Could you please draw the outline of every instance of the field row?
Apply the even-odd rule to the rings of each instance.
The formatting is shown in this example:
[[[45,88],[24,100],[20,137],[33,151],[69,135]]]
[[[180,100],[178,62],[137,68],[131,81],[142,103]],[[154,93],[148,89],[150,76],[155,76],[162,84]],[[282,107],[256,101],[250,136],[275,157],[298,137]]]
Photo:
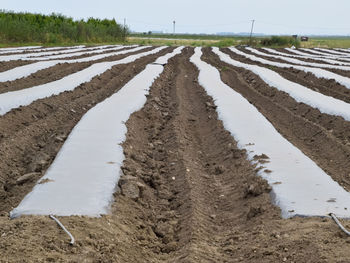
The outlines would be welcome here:
[[[326,216],[331,212],[341,217],[348,217],[349,190],[350,122],[348,59],[350,52],[346,50],[313,50],[233,48],[221,49],[216,48],[104,46],[94,48],[76,47],[57,49],[1,50],[0,82],[0,211],[4,214],[0,219],[6,237],[0,242],[8,258],[14,245],[26,251],[41,249],[49,257],[64,261],[65,253],[78,261],[85,247],[98,247],[101,259],[92,254],[84,255],[94,260],[121,260],[138,262],[142,259],[157,262],[185,259],[190,262],[231,261],[235,258],[251,262],[263,258],[272,261],[287,258],[293,261],[305,261],[311,252],[322,255],[315,262],[325,261],[335,253],[340,257],[347,258],[346,242],[330,235],[338,228],[328,219],[313,218],[282,220],[294,216]],[[21,217],[11,221],[5,217],[9,211],[14,218],[24,214],[70,216],[61,220],[81,239],[78,248],[73,252],[61,242],[53,240],[54,250],[43,244],[55,230],[50,227],[46,217]],[[325,238],[331,239],[332,254],[321,249]],[[101,218],[80,218],[71,215],[105,216]],[[311,233],[298,241],[301,246],[295,246],[295,238]],[[39,241],[38,234],[43,228],[45,233]],[[319,225],[324,225],[324,231],[315,231]],[[277,237],[286,234],[282,241]]]

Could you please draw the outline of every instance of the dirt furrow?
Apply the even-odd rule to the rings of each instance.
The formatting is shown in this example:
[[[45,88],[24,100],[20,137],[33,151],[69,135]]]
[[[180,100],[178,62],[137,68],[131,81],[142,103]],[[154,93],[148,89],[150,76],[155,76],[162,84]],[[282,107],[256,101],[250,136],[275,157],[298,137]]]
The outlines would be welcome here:
[[[286,69],[288,68],[281,68],[272,66],[268,66],[263,64],[258,64],[268,68],[276,72],[285,78],[293,82],[298,83],[308,88],[323,94],[327,96],[330,96],[343,101],[350,103],[350,90],[342,85],[333,80],[321,78],[317,78],[316,76],[311,73],[309,73],[292,68]],[[233,58],[237,59],[237,56],[234,55],[226,50],[226,53],[232,55]],[[267,58],[268,60],[271,58]]]
[[[308,48],[309,49],[305,49],[299,50],[302,52],[307,54],[305,55],[319,56],[323,57],[327,55],[327,54],[321,55],[323,54],[318,54],[310,52],[309,50],[312,50]],[[350,63],[349,62],[349,60],[345,60],[341,58],[343,57],[328,57],[328,59],[331,59],[336,60],[340,62]],[[284,49],[277,49],[278,51],[289,54],[294,55],[296,54],[294,53]],[[328,54],[330,55],[335,55],[333,54]],[[317,61],[317,58],[313,58],[316,59]],[[323,63],[325,63],[324,60]]]
[[[262,58],[271,61],[281,63],[294,65],[301,66],[300,64],[295,63],[291,62],[278,58],[259,55],[247,49],[243,48],[237,48],[242,52],[247,53],[247,54]],[[326,62],[322,61],[316,61],[312,59],[308,58],[301,59],[299,58],[293,58],[295,59],[306,62],[315,63],[327,64]],[[268,51],[260,50],[260,51],[265,53]],[[236,55],[239,56],[241,55]],[[255,64],[255,61],[254,62]]]
[[[291,58],[306,62],[315,63],[317,63],[329,65],[335,65],[323,60],[319,60],[316,58],[302,57],[304,58],[298,57],[287,57],[286,55],[286,58]],[[272,57],[259,55],[247,49],[239,49],[243,52],[259,57],[261,57],[268,60],[273,60],[277,62],[283,63],[287,63],[294,64],[281,59],[275,58]],[[267,54],[268,55],[275,55],[279,56],[276,54],[270,53],[267,51],[261,48],[255,48],[259,51]],[[293,53],[287,53],[276,49],[277,51],[285,53],[288,55],[300,56],[300,55]]]
[[[284,48],[277,48],[276,50],[280,52],[282,52],[290,55],[294,55],[296,54]],[[310,48],[301,50],[302,52],[307,54],[310,55],[316,56],[318,55],[309,51],[309,49]],[[311,48],[310,50],[312,50]],[[319,56],[321,56],[320,54]]]
[[[239,61],[249,64],[253,64],[270,69],[276,72],[285,78],[293,82],[298,83],[308,88],[323,94],[327,96],[330,96],[348,103],[350,102],[350,90],[344,86],[340,84],[333,79],[319,78],[312,74],[297,69],[291,68],[282,68],[263,64],[259,62],[254,63],[250,60],[239,55],[235,54],[228,49],[223,49],[224,52],[228,54],[232,58]]]
[[[204,59],[216,66],[220,70],[223,81],[231,87],[240,93],[258,109],[275,127],[281,134],[300,149],[315,162],[334,179],[350,190],[350,182],[348,178],[350,171],[350,165],[348,161],[350,156],[350,123],[346,121],[342,118],[320,113],[320,111],[302,103],[298,103],[287,94],[269,86],[253,73],[244,69],[234,67],[220,61],[218,57],[210,51],[206,49]]]
[[[268,193],[270,189],[266,182],[256,175],[256,168],[247,161],[245,151],[239,150],[234,140],[218,120],[213,101],[197,83],[197,70],[183,58],[175,58],[167,66],[165,71],[153,86],[147,103],[142,110],[134,114],[128,122],[128,135],[124,146],[126,157],[123,168],[124,174],[120,181],[121,192],[116,195],[116,213],[120,216],[124,213],[126,197],[132,198],[130,190],[134,184],[138,186],[140,196],[132,213],[135,218],[128,226],[137,237],[138,241],[127,245],[134,251],[138,251],[140,247],[146,247],[146,257],[138,258],[135,262],[149,261],[174,262],[269,262],[286,258],[297,260],[305,259],[311,251],[315,252],[319,249],[309,242],[299,241],[300,245],[296,248],[292,240],[288,238],[280,243],[280,247],[271,248],[269,244],[276,244],[281,228],[279,223],[284,221],[280,219],[279,210],[273,206]],[[286,221],[287,227],[284,231],[289,232],[291,227],[299,225],[298,220]],[[139,225],[141,220],[143,226],[136,229],[132,225]],[[186,59],[192,52],[186,51]]]
[[[77,57],[77,55],[72,52],[70,57],[61,58],[64,60],[71,60],[84,58],[93,56],[103,54],[105,54],[117,52],[124,50],[130,49],[134,48],[129,46],[125,46],[121,49],[115,50],[110,50],[109,48],[105,49],[102,50],[105,52],[97,53],[88,54],[78,55]],[[89,50],[85,52],[87,52],[94,51],[95,49],[93,50]],[[82,52],[84,51],[80,51],[78,52]],[[54,60],[56,59],[52,59],[50,60]],[[49,59],[51,58],[49,57],[48,57]],[[99,50],[101,50],[100,48]]]
[[[172,49],[166,49],[156,54],[142,58],[133,63],[122,65],[117,65],[103,74],[94,78],[92,81],[82,84],[73,91],[68,92],[64,92],[58,95],[36,101],[28,106],[16,109],[0,117],[0,212],[8,212],[21,201],[48,167],[62,145],[65,139],[71,130],[84,114],[88,110],[99,102],[110,96],[130,80],[133,76],[139,72],[149,63],[153,62],[155,58],[170,51]],[[20,177],[28,173],[33,173],[27,180],[21,181]]]
[[[243,49],[241,49],[239,50],[245,53],[271,61],[280,63],[294,65],[299,66],[303,66],[313,68],[320,68],[316,66],[310,66],[297,64],[293,63],[280,59],[276,58],[268,57],[261,56],[249,51],[250,50]],[[323,69],[340,75],[346,77],[350,77],[350,71],[343,70],[330,68],[321,68]],[[234,54],[235,57],[240,60],[243,61],[248,64],[252,64],[265,65],[261,63],[260,62],[252,61],[240,55]],[[306,61],[309,62],[315,63],[315,61],[309,60]],[[229,53],[234,53],[231,51],[228,50],[230,49],[225,49],[225,50],[231,52]],[[327,64],[327,63],[320,61],[321,64]],[[266,67],[270,67],[267,65],[264,66]]]
[[[222,123],[218,120],[213,101],[198,83],[198,71],[188,60],[193,53],[193,48],[186,48],[182,54],[171,59],[158,79],[153,83],[145,107],[133,114],[126,124],[128,129],[126,139],[123,144],[125,159],[122,168],[123,174],[119,182],[110,214],[100,218],[78,217],[65,217],[59,218],[77,239],[74,247],[68,244],[66,234],[58,228],[55,222],[44,216],[25,216],[11,221],[5,213],[0,214],[0,236],[1,262],[247,262],[331,262],[336,257],[339,262],[349,257],[347,238],[329,218],[306,218],[280,219],[280,210],[271,204],[270,187],[256,173],[259,169],[246,160],[246,151],[238,149],[235,140],[223,127]],[[129,79],[139,72],[151,58],[147,57],[129,65],[119,66],[75,90],[33,104],[0,117],[0,134],[4,135],[0,140],[0,157],[0,171],[20,172],[30,168],[24,162],[33,165],[43,165],[43,171],[48,166],[42,162],[31,160],[43,153],[53,158],[68,132],[87,109],[118,89]],[[23,197],[13,198],[28,190],[30,186],[14,186],[9,184],[9,194],[2,200],[13,199],[2,211],[6,211]],[[248,88],[239,81],[235,84]],[[15,191],[10,187],[22,187]],[[50,152],[49,147],[56,148]]]
[[[3,72],[17,67],[33,63],[32,61],[24,61],[18,60],[16,61],[11,61],[7,62],[3,61],[0,62],[0,72]]]
[[[318,78],[311,73],[306,73],[306,72],[294,69],[289,69],[274,67],[268,67],[273,70],[279,74],[283,77],[293,82],[298,83],[308,88],[323,94],[327,96],[330,96],[348,103],[350,103],[350,89],[349,89],[338,83],[333,79]]]
[[[38,71],[30,76],[15,80],[11,81],[3,82],[0,83],[0,94],[2,93],[24,89],[58,80],[68,75],[82,70],[92,65],[93,64],[106,61],[110,61],[110,58],[101,59],[96,61],[85,62],[79,63],[61,63],[51,67]],[[144,52],[153,49],[147,49],[133,52],[126,54],[119,55],[113,56],[113,60],[119,60],[124,58],[128,56]]]
[[[266,202],[268,207],[278,216],[278,209],[272,207],[269,200],[269,187],[261,178],[256,176],[255,168],[248,162],[244,151],[237,149],[236,143],[228,132],[224,130],[222,123],[218,120],[213,101],[197,83],[197,69],[188,61],[194,50],[187,48],[183,57],[173,59],[167,66],[165,71],[153,86],[147,103],[143,109],[133,115],[127,123],[128,133],[124,146],[126,157],[123,167],[124,175],[120,181],[122,195],[116,194],[116,213],[123,214],[123,195],[129,196],[132,185],[141,185],[142,193],[138,201],[143,214],[136,217],[142,217],[144,226],[140,230],[140,242],[128,246],[147,246],[153,241],[152,252],[161,255],[162,262],[230,262],[232,255],[224,251],[222,244],[234,225],[233,220],[237,218],[237,214],[244,215],[251,213],[247,203],[251,201],[247,194],[248,184],[256,185],[256,202]],[[148,262],[158,256],[151,254]],[[153,233],[149,234],[145,229],[152,229]]]

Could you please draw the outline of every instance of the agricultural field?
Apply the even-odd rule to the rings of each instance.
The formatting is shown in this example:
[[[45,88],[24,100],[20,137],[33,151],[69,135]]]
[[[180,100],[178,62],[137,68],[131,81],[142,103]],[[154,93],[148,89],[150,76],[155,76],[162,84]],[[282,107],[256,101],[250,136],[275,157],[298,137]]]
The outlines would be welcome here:
[[[249,36],[229,36],[185,34],[150,34],[152,35],[132,33],[127,37],[126,41],[131,44],[156,45],[177,45],[204,46],[208,47],[209,46],[226,47],[240,45],[253,45],[259,47],[266,47],[271,37],[269,36],[254,36],[251,43]],[[285,47],[293,45],[298,45],[303,48],[350,48],[350,37],[333,37],[311,36],[307,42],[300,42],[298,39],[297,43],[293,43],[294,39],[290,36],[274,36],[278,41],[269,45],[269,46],[274,48]],[[284,39],[288,41],[279,41]]]
[[[227,47],[153,46],[132,44],[122,45],[48,47],[34,46],[0,49],[0,262],[348,262],[350,239],[333,220],[332,215],[339,218],[344,227],[349,228],[350,196],[350,50],[339,48],[276,48]],[[50,216],[54,214],[75,239],[75,244]]]

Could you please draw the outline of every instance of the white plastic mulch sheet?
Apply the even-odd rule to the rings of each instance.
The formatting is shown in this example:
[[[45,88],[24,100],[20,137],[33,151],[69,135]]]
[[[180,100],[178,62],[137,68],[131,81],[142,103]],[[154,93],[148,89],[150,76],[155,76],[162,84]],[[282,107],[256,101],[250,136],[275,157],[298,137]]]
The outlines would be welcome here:
[[[40,70],[42,70],[56,65],[60,63],[60,61],[56,61],[52,60],[54,61],[46,61],[33,63],[17,67],[14,68],[6,71],[0,72],[0,82],[12,81],[20,78],[27,77],[32,74]]]
[[[71,53],[65,54],[53,55],[36,58],[33,60],[41,60],[56,59],[69,58],[73,58],[78,56],[87,55],[93,54],[106,52],[118,50],[124,48],[128,46],[121,46],[117,45],[115,46],[101,46],[90,48],[86,48],[82,51]]]
[[[327,54],[322,55],[317,53],[320,53],[312,49],[303,48],[295,49],[290,48],[286,48],[284,49],[292,53],[304,56],[305,58],[320,59],[330,59],[334,61],[350,61],[350,58],[345,57],[341,57],[330,54],[326,55]],[[313,54],[309,54],[311,53],[315,53]],[[306,53],[309,52],[311,52],[310,53]],[[305,52],[306,51],[308,52]]]
[[[263,48],[264,50],[279,56],[274,56],[270,54],[264,53],[254,49],[250,48],[247,50],[249,50],[255,53],[255,54],[262,55],[270,57],[280,58],[280,56],[286,57],[290,57],[306,59],[311,59],[321,61],[323,61],[330,64],[339,65],[343,65],[350,66],[350,62],[338,61],[339,60],[330,59],[322,57],[313,56],[295,49],[288,50],[296,54],[292,55],[294,54],[289,54],[282,52],[269,48]]]
[[[20,47],[16,47],[4,48],[0,48],[0,51],[6,51],[21,50],[32,49],[41,48],[41,46],[24,46]]]
[[[50,168],[42,179],[47,179],[48,183],[36,185],[31,193],[26,196],[17,208],[11,212],[11,217],[17,217],[24,214],[46,215],[53,214],[61,216],[80,215],[97,216],[107,213],[112,200],[112,196],[120,175],[120,168],[124,159],[123,150],[120,144],[124,141],[127,130],[125,123],[132,113],[141,109],[146,101],[146,97],[153,82],[163,70],[163,65],[149,64],[144,70],[130,81],[118,92],[89,110],[75,127],[67,139]],[[156,63],[164,64],[170,58],[181,52],[181,47],[158,59]]]
[[[27,52],[31,52],[33,54],[40,52],[48,51],[52,50],[56,50],[73,49],[77,49],[85,47],[85,45],[79,45],[75,46],[69,46],[53,47],[46,47],[33,49],[25,50],[23,51]]]
[[[200,48],[196,48],[195,52],[190,61],[195,64],[200,71],[199,76],[199,82],[205,89],[210,96],[212,96],[217,107],[218,116],[223,122],[225,127],[238,142],[239,147],[247,150],[249,158],[252,162],[255,155],[266,154],[269,158],[269,162],[263,165],[272,172],[268,174],[262,171],[260,175],[267,180],[273,189],[273,195],[275,204],[281,208],[283,217],[286,218],[297,215],[304,216],[325,216],[331,212],[341,217],[349,217],[350,213],[346,210],[350,207],[350,193],[346,192],[345,190],[298,149],[285,139],[261,113],[241,95],[225,84],[221,81],[219,71],[212,66],[200,60],[202,53]]]
[[[330,54],[328,53],[334,54],[340,56],[345,56],[349,57],[350,55],[350,54],[346,54],[346,53],[335,50],[330,49],[318,48],[314,48],[317,50],[325,53],[326,54]]]
[[[41,46],[28,46],[26,47],[20,47],[4,48],[0,48],[0,54],[23,52],[29,51],[33,51],[33,50],[41,48]]]
[[[318,68],[307,67],[298,65],[283,63],[275,62],[242,52],[241,51],[237,49],[232,47],[230,50],[235,53],[239,55],[243,56],[253,61],[259,62],[264,64],[278,67],[283,68],[294,68],[305,72],[309,72],[313,74],[318,78],[333,79],[342,85],[343,85],[347,88],[350,89],[350,78],[339,75],[330,71]]]
[[[333,48],[336,50],[340,51],[345,54],[350,55],[350,49],[338,48]]]
[[[132,55],[120,60],[109,62],[102,62],[94,64],[87,68],[78,72],[69,75],[61,79],[52,82],[37,86],[21,90],[10,92],[0,94],[0,116],[5,114],[12,109],[31,104],[33,101],[55,95],[65,91],[69,91],[73,90],[81,84],[90,81],[94,77],[103,73],[110,69],[114,66],[120,64],[124,64],[132,62],[142,57],[149,55],[154,54],[167,47],[159,47],[149,51]]]
[[[72,53],[80,51],[82,51],[85,49],[84,46],[75,46],[77,47],[72,47],[68,49],[63,49],[53,51],[37,52],[23,54],[5,55],[1,55],[0,57],[0,61],[22,60],[24,60],[36,57],[52,55],[59,54],[68,53]]]
[[[21,78],[26,77],[36,72],[56,65],[60,63],[77,63],[93,61],[101,59],[108,57],[113,56],[124,54],[141,50],[146,48],[150,46],[143,46],[132,49],[129,49],[121,51],[116,52],[112,52],[104,54],[96,55],[78,59],[66,60],[56,60],[42,61],[21,66],[2,72],[0,72],[0,82],[11,81]],[[122,46],[111,49],[114,51],[121,49],[125,47],[134,47],[132,46]],[[104,48],[102,51],[105,52]]]
[[[293,64],[309,66],[321,68],[337,69],[346,71],[350,71],[350,66],[342,66],[325,64],[313,62],[308,62],[300,60],[294,58],[281,56],[277,55],[270,55],[259,51],[252,48],[246,48],[249,50],[254,53],[259,54],[257,55],[262,55],[279,59],[286,61]]]
[[[309,52],[317,55],[318,56],[325,57],[329,58],[338,59],[344,60],[345,58],[347,61],[348,57],[349,56],[343,56],[327,53],[321,52],[317,50],[313,49],[303,48],[299,48],[299,50],[301,50]],[[289,48],[287,48],[285,49],[290,51]]]
[[[297,50],[289,48],[284,48],[287,50],[293,53],[300,54],[308,58],[317,59],[319,60],[320,58],[323,59],[330,59],[333,61],[346,62],[350,62],[350,57],[346,56],[339,56],[332,54],[325,54],[323,55],[319,54],[319,52],[312,49],[302,48],[300,48]],[[315,53],[313,54],[309,54],[311,53]],[[310,53],[308,53],[309,51]]]
[[[152,47],[150,46],[142,46],[133,45],[129,46],[123,46],[120,48],[134,48],[121,51],[113,52],[106,53],[102,54],[95,55],[83,58],[77,59],[63,60],[67,63],[79,63],[84,62],[93,61],[109,57],[122,54],[133,52],[147,48]],[[118,49],[120,49],[119,47]]]

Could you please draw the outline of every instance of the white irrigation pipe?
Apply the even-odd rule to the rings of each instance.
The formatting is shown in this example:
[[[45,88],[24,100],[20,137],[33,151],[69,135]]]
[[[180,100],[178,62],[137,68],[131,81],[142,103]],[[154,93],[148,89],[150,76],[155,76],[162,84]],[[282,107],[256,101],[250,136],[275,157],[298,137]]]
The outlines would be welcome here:
[[[331,213],[329,214],[340,228],[343,232],[350,236],[350,232],[346,229],[345,228],[340,222],[336,216],[334,215],[336,214]]]
[[[74,237],[72,235],[64,226],[59,220],[52,215],[49,215],[50,218],[56,221],[56,222],[67,234],[70,238],[71,239],[70,244],[73,245],[74,245],[75,241]]]

